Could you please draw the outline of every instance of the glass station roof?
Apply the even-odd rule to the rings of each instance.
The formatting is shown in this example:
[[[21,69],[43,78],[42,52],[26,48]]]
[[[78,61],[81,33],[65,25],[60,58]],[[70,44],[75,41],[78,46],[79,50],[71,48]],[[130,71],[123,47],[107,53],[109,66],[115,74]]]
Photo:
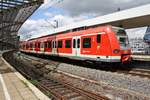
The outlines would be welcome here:
[[[27,19],[32,15],[34,11],[40,7],[40,5],[45,1],[43,0],[0,0],[0,41],[7,42],[9,42],[10,39],[16,38],[17,35],[20,28]]]

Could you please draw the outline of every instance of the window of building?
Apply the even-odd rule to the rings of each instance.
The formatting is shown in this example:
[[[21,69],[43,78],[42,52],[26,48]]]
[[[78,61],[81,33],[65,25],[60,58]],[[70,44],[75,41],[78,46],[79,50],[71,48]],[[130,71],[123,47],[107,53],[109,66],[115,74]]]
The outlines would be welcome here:
[[[83,48],[91,48],[91,38],[84,38],[83,41]]]
[[[59,40],[58,43],[58,48],[62,48],[62,40]]]
[[[97,43],[100,43],[101,41],[101,34],[98,34],[97,37]]]
[[[65,48],[71,48],[71,40],[66,40],[65,43]]]

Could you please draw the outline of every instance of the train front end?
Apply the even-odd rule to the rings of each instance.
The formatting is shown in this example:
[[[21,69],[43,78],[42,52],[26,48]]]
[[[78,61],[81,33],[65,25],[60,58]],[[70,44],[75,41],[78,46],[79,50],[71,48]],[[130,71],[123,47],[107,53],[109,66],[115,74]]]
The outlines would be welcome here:
[[[128,37],[126,31],[122,28],[114,27],[113,29],[116,33],[117,38],[120,46],[120,50],[117,52],[120,52],[121,60],[122,64],[123,63],[131,61],[131,49],[129,45]]]

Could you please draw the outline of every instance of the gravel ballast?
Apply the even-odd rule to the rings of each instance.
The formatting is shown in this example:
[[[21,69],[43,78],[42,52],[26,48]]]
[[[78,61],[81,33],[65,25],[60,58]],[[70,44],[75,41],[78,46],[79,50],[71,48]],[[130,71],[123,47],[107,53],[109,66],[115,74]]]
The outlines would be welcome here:
[[[142,78],[138,76],[134,76],[121,74],[109,72],[93,69],[81,67],[67,64],[63,63],[59,64],[59,65],[57,69],[58,70],[68,73],[82,77],[92,80],[94,80],[100,82],[104,82],[109,85],[117,87],[126,89],[141,93],[146,95],[150,96],[150,79],[144,78]]]

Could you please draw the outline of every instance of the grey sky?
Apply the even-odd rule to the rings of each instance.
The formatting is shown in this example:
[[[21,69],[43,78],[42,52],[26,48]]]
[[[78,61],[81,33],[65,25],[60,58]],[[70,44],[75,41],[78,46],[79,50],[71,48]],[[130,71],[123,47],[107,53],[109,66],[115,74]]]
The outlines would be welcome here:
[[[150,0],[65,0],[58,6],[65,10],[69,12],[71,16],[77,16],[83,14],[89,14],[102,15],[110,13],[117,11],[118,7],[119,8],[122,10],[134,7],[141,5],[150,3]]]

